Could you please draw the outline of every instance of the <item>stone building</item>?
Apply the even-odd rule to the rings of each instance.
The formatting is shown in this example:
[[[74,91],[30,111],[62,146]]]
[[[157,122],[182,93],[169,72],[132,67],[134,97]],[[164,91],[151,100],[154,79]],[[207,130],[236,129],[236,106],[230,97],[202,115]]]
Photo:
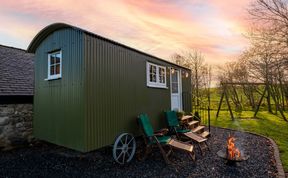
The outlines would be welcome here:
[[[29,142],[33,138],[32,133],[33,100],[34,80],[34,69],[33,65],[34,61],[34,56],[28,53],[24,50],[6,46],[0,45],[0,150],[7,149],[11,148],[15,146],[24,144]]]

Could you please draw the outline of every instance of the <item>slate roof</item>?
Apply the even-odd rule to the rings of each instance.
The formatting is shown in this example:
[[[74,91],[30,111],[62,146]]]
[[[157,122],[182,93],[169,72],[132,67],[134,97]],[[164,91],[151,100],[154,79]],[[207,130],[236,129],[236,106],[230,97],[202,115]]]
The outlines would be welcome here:
[[[34,85],[34,55],[26,52],[26,51],[21,49],[0,45],[0,96],[22,95],[29,96],[33,95]]]

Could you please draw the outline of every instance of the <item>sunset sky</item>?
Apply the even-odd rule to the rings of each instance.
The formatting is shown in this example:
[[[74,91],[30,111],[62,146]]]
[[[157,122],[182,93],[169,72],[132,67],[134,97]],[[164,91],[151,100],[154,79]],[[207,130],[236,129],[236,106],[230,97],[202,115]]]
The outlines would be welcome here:
[[[71,24],[116,41],[162,58],[168,60],[172,54],[189,48],[198,49],[203,53],[207,62],[211,64],[222,64],[227,60],[235,58],[247,45],[247,41],[243,35],[246,31],[248,27],[246,10],[251,0],[240,0],[236,1],[228,0],[86,0],[21,0],[0,0],[0,20],[1,24],[0,33],[0,44],[26,49],[33,38],[40,30],[51,23],[60,22]]]

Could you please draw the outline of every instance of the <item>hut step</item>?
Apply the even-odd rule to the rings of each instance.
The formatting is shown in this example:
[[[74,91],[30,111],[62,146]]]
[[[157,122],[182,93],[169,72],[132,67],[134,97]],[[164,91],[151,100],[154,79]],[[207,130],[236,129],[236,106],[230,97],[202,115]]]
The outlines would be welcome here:
[[[201,132],[201,134],[204,130],[205,126],[197,126],[196,128],[192,129],[192,132],[197,133]]]
[[[192,121],[188,123],[189,128],[194,129],[192,128],[196,128],[199,124],[199,121]]]
[[[206,138],[209,136],[210,136],[210,132],[206,131],[205,131],[201,134],[200,135],[201,137]]]

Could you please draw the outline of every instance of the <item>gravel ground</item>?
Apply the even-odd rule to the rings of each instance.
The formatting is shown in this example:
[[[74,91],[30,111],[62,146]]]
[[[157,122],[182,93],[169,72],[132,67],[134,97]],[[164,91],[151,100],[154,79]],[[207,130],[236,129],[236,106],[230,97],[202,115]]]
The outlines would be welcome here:
[[[238,132],[217,128],[211,128],[212,135],[208,142],[210,149],[203,157],[195,146],[196,156],[196,162],[191,161],[183,152],[176,151],[169,157],[172,162],[171,166],[166,165],[161,155],[157,149],[144,161],[140,161],[133,159],[130,164],[122,166],[117,164],[113,161],[111,147],[107,147],[88,153],[84,154],[61,147],[43,142],[38,143],[31,146],[24,147],[4,152],[0,152],[0,177],[70,177],[161,177],[244,177],[276,177],[277,173],[271,143],[265,138],[246,133]],[[235,166],[226,165],[224,160],[215,154],[221,149],[224,149],[227,138],[229,134],[233,134],[237,138],[236,143],[240,149],[244,150],[251,157],[246,161],[240,162]]]

